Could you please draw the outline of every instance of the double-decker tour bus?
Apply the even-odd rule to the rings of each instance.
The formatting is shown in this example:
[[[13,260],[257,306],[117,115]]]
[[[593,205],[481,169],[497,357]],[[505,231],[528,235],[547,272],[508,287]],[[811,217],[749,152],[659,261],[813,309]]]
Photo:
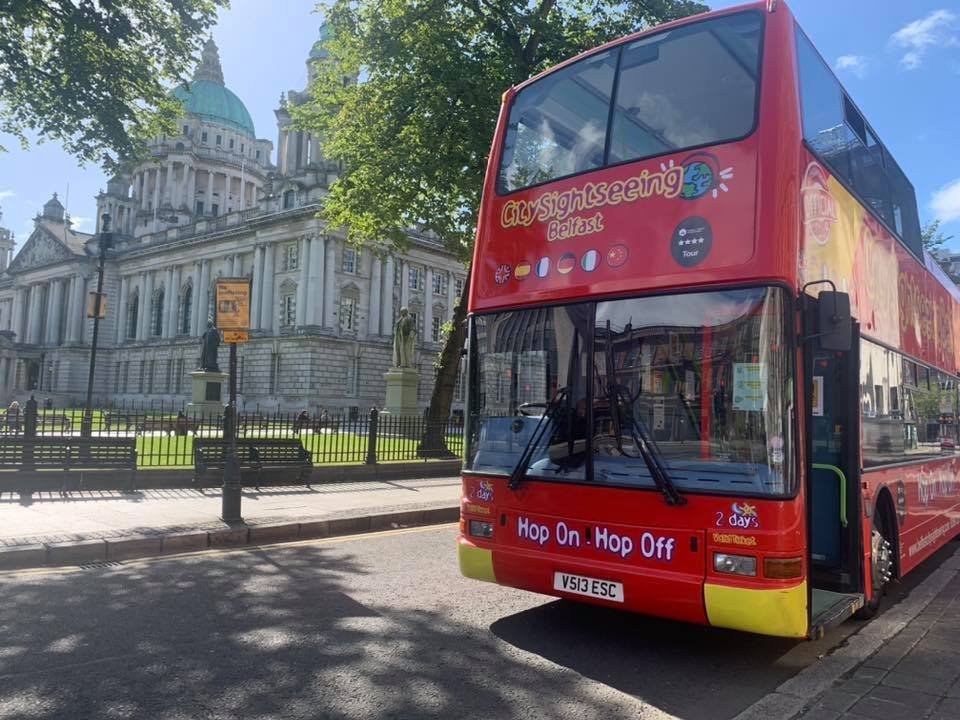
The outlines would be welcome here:
[[[814,637],[856,612],[874,613],[885,584],[914,568],[959,531],[957,430],[959,292],[922,248],[915,194],[909,181],[783,3],[772,0],[676,21],[585,52],[506,92],[487,170],[473,265],[468,344],[468,419],[458,551],[461,572],[470,578],[662,617],[777,636]]]

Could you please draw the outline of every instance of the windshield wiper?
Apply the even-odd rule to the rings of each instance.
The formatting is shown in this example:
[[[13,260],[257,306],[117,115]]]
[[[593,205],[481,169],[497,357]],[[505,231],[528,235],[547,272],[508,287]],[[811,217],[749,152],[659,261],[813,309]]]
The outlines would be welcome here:
[[[546,404],[543,414],[538,421],[528,441],[525,446],[518,462],[512,471],[508,485],[509,489],[515,489],[519,486],[520,482],[526,475],[527,466],[532,458],[533,453],[549,424],[547,421],[552,419],[560,403],[567,395],[567,387],[563,386],[557,389],[552,399]]]
[[[644,423],[633,411],[631,400],[626,388],[618,385],[615,391],[620,399],[624,401],[627,408],[631,423],[631,435],[640,452],[641,457],[648,468],[655,486],[663,495],[667,505],[686,505],[686,499],[677,489],[664,465],[661,454]],[[618,406],[613,412],[619,412]]]

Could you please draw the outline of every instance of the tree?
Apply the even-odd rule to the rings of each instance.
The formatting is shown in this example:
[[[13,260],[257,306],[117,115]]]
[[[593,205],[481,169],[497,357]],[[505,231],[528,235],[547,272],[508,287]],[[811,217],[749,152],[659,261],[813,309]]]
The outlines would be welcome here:
[[[945,244],[954,236],[945,236],[940,229],[940,220],[935,220],[925,225],[921,231],[922,247],[929,252],[954,283],[960,284],[960,277],[952,271],[949,256],[949,251]]]
[[[344,229],[350,242],[383,250],[384,245],[404,249],[411,227],[432,235],[460,260],[469,262],[486,163],[502,94],[507,88],[572,55],[631,32],[707,9],[705,5],[687,0],[332,0],[324,15],[331,32],[309,88],[309,100],[292,111],[299,126],[323,137],[327,157],[342,160],[347,172],[332,187],[320,215],[332,226]],[[469,282],[465,285],[437,365],[437,377],[428,413],[430,432],[420,447],[425,455],[445,450],[439,428],[449,415],[466,330],[465,319]]]
[[[120,161],[135,158],[144,150],[146,140],[171,130],[182,109],[168,94],[168,86],[184,77],[208,29],[215,23],[216,8],[226,6],[229,0],[4,0],[0,7],[0,132],[11,134],[25,147],[29,145],[27,133],[33,133],[41,140],[59,140],[67,151],[83,162],[93,161],[115,171]]]

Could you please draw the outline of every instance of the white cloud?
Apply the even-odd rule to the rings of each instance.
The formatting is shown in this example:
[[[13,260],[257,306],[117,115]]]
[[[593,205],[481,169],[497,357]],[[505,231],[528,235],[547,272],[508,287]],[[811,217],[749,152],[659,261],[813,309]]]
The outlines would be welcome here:
[[[857,55],[843,55],[838,58],[834,67],[839,71],[848,71],[855,76],[862,79],[866,76],[868,68],[868,61],[866,57]]]
[[[92,226],[93,218],[73,215],[70,215],[73,230],[86,231],[92,231]]]
[[[13,197],[17,194],[13,191],[9,190],[0,190],[0,201]]]
[[[934,192],[930,202],[930,206],[937,218],[944,222],[949,222],[960,220],[960,178],[958,178]]]
[[[956,45],[958,41],[951,30],[956,24],[957,16],[949,10],[941,9],[932,12],[924,18],[913,21],[891,35],[891,43],[907,51],[901,59],[901,67],[907,70],[912,70],[920,67],[924,55],[930,47]]]

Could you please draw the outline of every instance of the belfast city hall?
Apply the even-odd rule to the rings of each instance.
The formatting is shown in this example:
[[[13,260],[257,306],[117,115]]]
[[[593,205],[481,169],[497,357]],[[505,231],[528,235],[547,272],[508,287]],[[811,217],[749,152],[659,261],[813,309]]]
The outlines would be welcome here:
[[[213,312],[214,285],[220,277],[249,277],[252,285],[250,341],[239,346],[238,389],[243,405],[282,410],[317,409],[364,411],[384,404],[385,373],[391,365],[392,331],[401,307],[407,307],[417,324],[416,366],[419,371],[418,403],[425,408],[432,390],[435,357],[465,278],[465,267],[428,236],[412,232],[403,253],[391,248],[376,254],[347,245],[340,234],[327,230],[316,214],[340,168],[323,157],[318,139],[294,127],[288,109],[305,98],[303,92],[286,92],[277,109],[277,143],[258,137],[245,104],[226,86],[216,44],[208,40],[192,80],[172,90],[186,108],[175,135],[154,138],[140,164],[111,179],[97,198],[98,218],[109,213],[114,243],[106,258],[104,281],[106,312],[99,328],[94,395],[98,402],[186,402],[191,392],[190,373],[197,368],[201,337]],[[14,254],[13,235],[0,226],[0,403],[35,395],[64,407],[82,401],[86,392],[93,322],[88,316],[88,294],[97,288],[97,236],[76,231],[55,193],[35,218],[33,231]],[[306,63],[323,55],[323,30]],[[463,407],[459,386],[454,407]]]

